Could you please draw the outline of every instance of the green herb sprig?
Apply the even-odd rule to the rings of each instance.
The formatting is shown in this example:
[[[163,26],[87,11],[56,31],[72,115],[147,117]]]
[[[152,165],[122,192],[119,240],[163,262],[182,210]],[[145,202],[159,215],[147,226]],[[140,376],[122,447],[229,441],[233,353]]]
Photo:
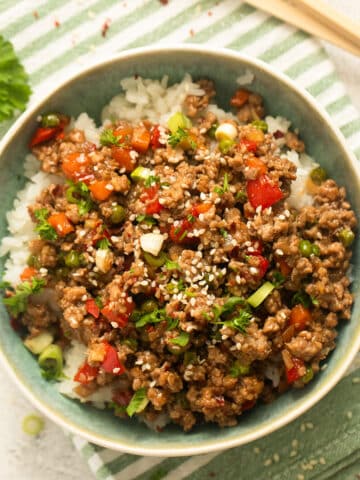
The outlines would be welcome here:
[[[31,281],[26,281],[17,286],[13,295],[9,297],[3,299],[3,303],[7,306],[11,314],[16,317],[21,313],[25,312],[27,308],[29,296],[34,294],[39,293],[45,285],[45,280],[33,277]]]

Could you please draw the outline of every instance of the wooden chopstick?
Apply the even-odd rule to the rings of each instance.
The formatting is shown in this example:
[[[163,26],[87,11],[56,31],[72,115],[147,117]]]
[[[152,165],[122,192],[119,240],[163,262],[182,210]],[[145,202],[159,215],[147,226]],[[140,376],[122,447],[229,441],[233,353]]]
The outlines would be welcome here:
[[[339,47],[349,51],[355,55],[360,56],[360,26],[342,15],[336,10],[332,8],[321,0],[282,0],[246,0],[247,3],[307,32],[330,42]],[[326,8],[326,14],[322,15]],[[320,14],[317,9],[320,8]],[[336,16],[339,21],[336,21]]]

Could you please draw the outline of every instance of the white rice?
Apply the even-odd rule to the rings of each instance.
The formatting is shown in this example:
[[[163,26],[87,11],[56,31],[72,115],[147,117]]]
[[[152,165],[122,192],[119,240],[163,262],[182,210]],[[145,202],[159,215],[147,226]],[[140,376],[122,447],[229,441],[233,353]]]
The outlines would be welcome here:
[[[117,119],[122,119],[134,122],[147,119],[154,123],[166,124],[168,118],[177,111],[183,111],[183,102],[188,94],[203,96],[204,92],[193,81],[187,74],[181,82],[168,87],[168,77],[164,76],[161,81],[132,77],[123,79],[120,83],[124,92],[114,97],[102,112],[103,126]],[[30,253],[27,245],[31,239],[36,238],[34,227],[27,210],[27,206],[33,203],[44,188],[53,183],[62,183],[63,179],[55,175],[47,174],[38,170],[39,163],[33,155],[29,154],[25,157],[24,174],[29,181],[17,195],[12,210],[7,213],[8,228],[10,235],[3,238],[0,247],[0,256],[8,255],[5,265],[4,279],[15,285],[19,282],[19,276],[25,267]],[[74,376],[86,357],[86,347],[80,343],[73,341],[71,346],[65,353],[65,364],[64,373],[67,378],[58,383],[58,388],[61,393],[84,402],[90,401],[102,409],[112,398],[112,387],[104,386],[85,399],[78,396],[73,390],[78,384],[72,380]],[[310,157],[303,154],[299,156],[296,151],[288,151],[284,156],[296,164],[298,171],[298,177],[292,186],[292,193],[288,200],[291,205],[297,208],[312,204],[312,197],[306,193],[305,188],[309,173],[315,165]],[[99,146],[99,134],[103,127],[97,128],[95,122],[86,113],[82,113],[76,120],[72,120],[70,127],[83,129],[87,140]],[[268,124],[270,134],[278,131],[287,132],[291,123],[284,118],[267,116],[265,120]],[[212,103],[207,109],[217,115],[220,121],[226,117],[233,116]],[[254,76],[249,70],[236,80],[239,85],[246,85],[253,81]],[[159,419],[159,426],[166,425],[168,418]]]
[[[248,85],[252,83],[255,77],[254,73],[248,69],[246,69],[244,74],[240,76],[236,79],[236,83],[241,86],[243,86]]]

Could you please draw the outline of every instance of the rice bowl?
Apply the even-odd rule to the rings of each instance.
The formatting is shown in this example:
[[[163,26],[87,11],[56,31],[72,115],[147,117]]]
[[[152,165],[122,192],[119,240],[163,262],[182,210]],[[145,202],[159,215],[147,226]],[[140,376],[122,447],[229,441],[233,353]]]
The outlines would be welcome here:
[[[276,113],[276,112],[273,111],[273,113],[277,114]],[[259,75],[258,71],[257,74]],[[222,103],[222,105],[223,105],[223,104]]]

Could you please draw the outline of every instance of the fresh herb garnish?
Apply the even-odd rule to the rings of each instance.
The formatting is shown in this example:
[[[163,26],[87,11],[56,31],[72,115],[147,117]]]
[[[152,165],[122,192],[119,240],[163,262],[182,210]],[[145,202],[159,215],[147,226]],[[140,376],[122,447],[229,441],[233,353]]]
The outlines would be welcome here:
[[[186,346],[189,342],[190,337],[189,333],[182,331],[178,336],[171,339],[170,340],[171,343],[178,346],[182,347]]]
[[[214,320],[218,320],[222,315],[232,313],[237,306],[240,305],[244,308],[246,308],[247,304],[246,300],[242,297],[238,297],[234,296],[234,297],[227,298],[229,299],[221,307],[217,305],[213,308],[214,316]]]
[[[150,175],[145,179],[144,184],[145,187],[149,187],[153,185],[154,184],[160,184],[160,177],[152,175]]]
[[[111,245],[111,243],[107,238],[103,238],[97,242],[96,246],[98,249],[105,250],[109,249]]]
[[[167,320],[167,330],[171,330],[175,329],[178,325],[179,321],[177,318],[168,317]]]
[[[194,215],[190,214],[187,216],[187,220],[192,223],[195,222],[196,218]]]
[[[27,308],[29,296],[40,292],[45,284],[45,280],[33,277],[31,281],[26,281],[17,286],[15,291],[13,295],[9,297],[3,299],[3,303],[7,306],[11,314],[16,317],[21,313],[25,312]]]
[[[246,333],[246,329],[249,325],[250,319],[252,318],[252,314],[249,312],[245,310],[241,310],[237,316],[228,320],[226,320],[222,322],[217,323],[221,323],[226,326],[230,327],[239,331],[242,333]]]
[[[168,138],[168,144],[173,147],[175,147],[180,143],[186,140],[188,141],[191,148],[194,149],[197,147],[196,142],[192,139],[191,139],[189,135],[189,131],[179,126],[175,133],[172,133]]]
[[[108,408],[113,410],[115,415],[121,415],[125,413],[126,413],[126,406],[120,405],[114,402],[108,402],[107,406]]]
[[[162,321],[167,319],[166,313],[165,309],[156,309],[154,311],[141,316],[136,322],[135,324],[136,328],[140,328],[148,324],[153,323],[158,323]]]
[[[55,241],[58,237],[56,230],[46,221],[49,216],[49,212],[47,208],[42,208],[34,211],[34,215],[38,222],[35,227],[35,231],[39,234],[42,239],[46,240]]]
[[[89,212],[93,208],[94,204],[91,199],[90,195],[90,191],[88,187],[85,183],[81,182],[75,183],[69,179],[67,182],[69,186],[66,191],[66,197],[69,203],[73,203],[78,205],[78,210],[80,215],[82,216]]]
[[[165,266],[167,270],[180,270],[180,265],[176,262],[169,259],[167,259],[165,263]]]
[[[247,365],[244,365],[239,362],[240,361],[235,361],[231,368],[229,373],[233,378],[237,378],[240,376],[246,375],[249,373],[250,369],[251,368]]]
[[[99,309],[102,309],[104,305],[103,304],[102,300],[100,296],[96,296],[94,300]]]
[[[223,237],[226,238],[228,237],[228,233],[225,229],[221,228],[220,227],[220,232]]]
[[[144,222],[150,225],[154,225],[157,224],[157,220],[154,218],[150,216],[143,214],[136,216],[136,222],[139,223]]]
[[[28,77],[15,52],[11,43],[7,41],[0,35],[0,122],[11,118],[14,114],[16,110],[24,110],[25,108],[31,93],[31,89],[29,85]]]
[[[221,187],[216,186],[214,189],[214,192],[220,194],[218,195],[222,195],[229,190],[228,175],[226,172],[224,175],[223,186]]]
[[[285,276],[278,271],[274,271],[273,274],[273,282],[272,282],[275,287],[275,288],[279,288],[285,281],[286,280]]]
[[[247,194],[246,192],[241,190],[242,191],[238,191],[235,196],[235,200],[240,201],[238,202],[245,203],[247,200]]]
[[[139,413],[145,409],[149,401],[147,397],[147,393],[145,388],[140,388],[140,389],[136,391],[131,400],[129,404],[126,408],[126,412],[130,418],[131,417],[136,413]]]
[[[120,142],[119,137],[117,137],[112,129],[106,129],[101,132],[100,137],[100,144],[103,146],[120,146]]]
[[[185,285],[182,279],[181,279],[176,283],[170,283],[166,285],[166,287],[167,291],[171,294],[178,293],[185,290]]]
[[[319,304],[318,300],[316,298],[309,295],[305,292],[301,290],[301,291],[297,292],[292,298],[291,303],[294,307],[297,304],[302,304],[305,308],[309,308],[311,305],[318,306]]]

